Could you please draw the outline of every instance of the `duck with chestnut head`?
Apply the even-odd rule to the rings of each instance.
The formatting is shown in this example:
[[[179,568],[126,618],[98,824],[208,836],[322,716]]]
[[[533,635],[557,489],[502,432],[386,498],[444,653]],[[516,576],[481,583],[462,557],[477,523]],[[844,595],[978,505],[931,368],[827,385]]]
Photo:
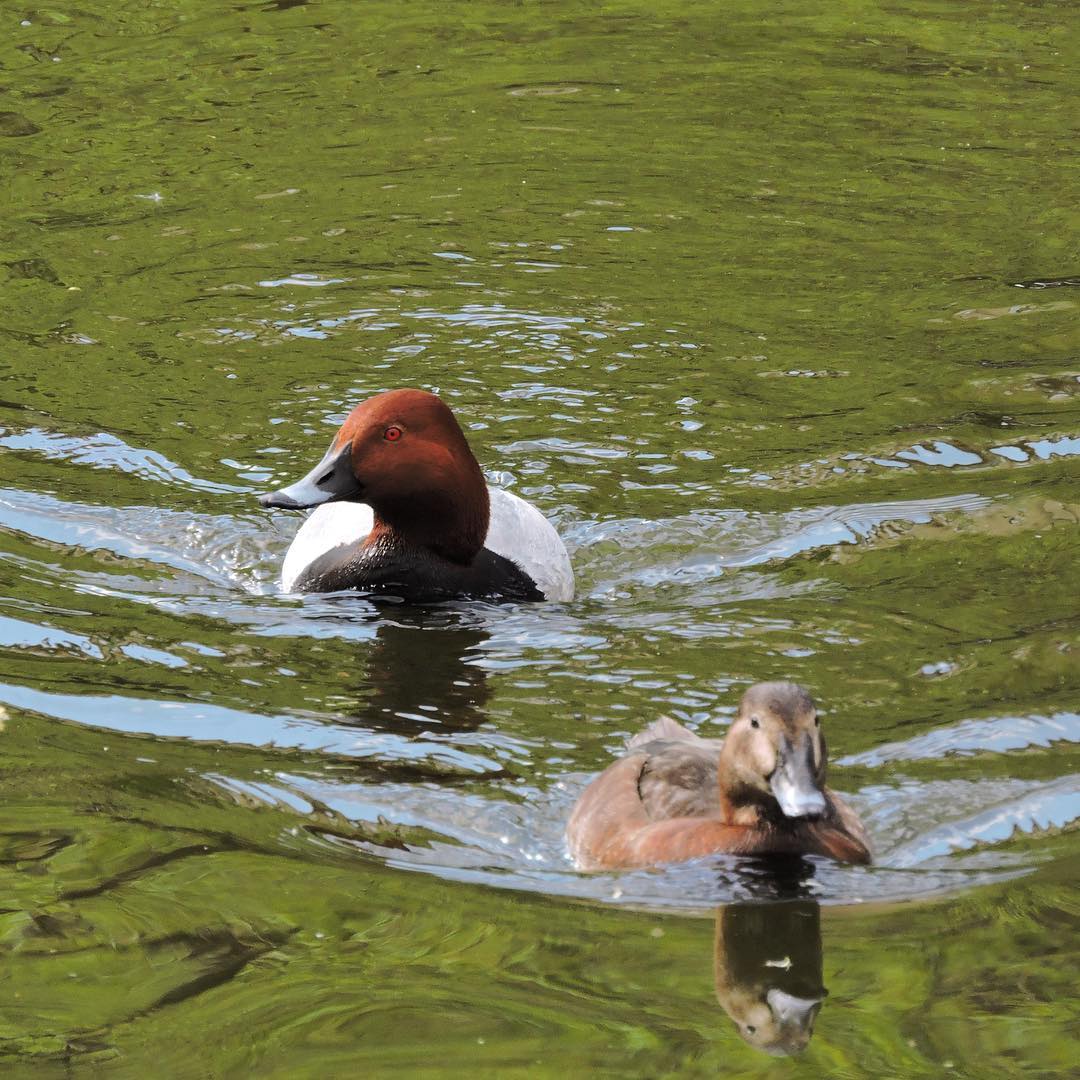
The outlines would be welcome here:
[[[663,718],[629,741],[629,752],[592,781],[575,806],[566,831],[570,851],[579,868],[591,870],[638,867],[681,861],[716,853],[744,855],[823,855],[842,862],[868,863],[871,858],[868,835],[854,812],[825,785],[826,746],[815,704],[804,688],[789,682],[765,682],[750,687],[743,696],[736,716],[723,740],[703,739],[669,718]]]
[[[298,482],[259,498],[265,508],[315,509],[295,537],[282,567],[282,589],[291,592],[328,592],[352,589],[418,603],[473,598],[528,601],[572,599],[575,581],[565,547],[550,523],[528,502],[502,489],[490,488],[454,414],[437,395],[418,390],[402,389],[375,395],[352,410],[319,464]]]

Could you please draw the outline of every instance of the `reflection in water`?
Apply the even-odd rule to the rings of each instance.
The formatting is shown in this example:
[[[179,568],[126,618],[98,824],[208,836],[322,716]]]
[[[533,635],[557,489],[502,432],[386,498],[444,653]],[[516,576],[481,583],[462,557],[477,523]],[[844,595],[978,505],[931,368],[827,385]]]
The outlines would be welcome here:
[[[369,654],[358,719],[366,726],[408,734],[431,733],[432,729],[446,731],[473,731],[485,720],[484,708],[489,696],[486,670],[478,662],[478,647],[491,636],[480,629],[424,621],[419,615],[415,620],[382,621]]]
[[[812,1035],[815,1021],[826,993],[822,975],[822,951],[819,904],[808,899],[774,903],[725,905],[717,910],[714,955],[716,996],[747,1044],[778,1057],[804,1051]]]

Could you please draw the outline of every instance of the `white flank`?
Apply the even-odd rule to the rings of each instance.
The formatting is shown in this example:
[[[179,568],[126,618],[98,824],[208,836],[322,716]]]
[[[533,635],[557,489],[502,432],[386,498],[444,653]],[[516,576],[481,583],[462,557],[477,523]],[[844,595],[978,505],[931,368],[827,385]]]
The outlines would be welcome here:
[[[296,583],[308,565],[325,553],[344,544],[354,544],[365,538],[373,526],[373,512],[367,504],[339,502],[324,504],[315,508],[302,524],[287,552],[282,565],[281,585],[284,592],[292,592]]]
[[[531,504],[505,490],[489,487],[490,521],[485,546],[515,563],[530,576],[549,601],[570,601],[574,595],[574,577],[568,553],[561,539],[549,521]]]

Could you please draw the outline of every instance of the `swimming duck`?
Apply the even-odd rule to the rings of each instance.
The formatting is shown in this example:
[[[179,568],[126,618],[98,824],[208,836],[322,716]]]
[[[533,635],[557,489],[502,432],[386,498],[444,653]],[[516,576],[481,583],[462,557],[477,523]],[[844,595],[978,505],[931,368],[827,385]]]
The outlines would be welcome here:
[[[376,395],[355,407],[339,430],[325,456],[309,474],[292,485],[259,498],[263,506],[293,509],[317,508],[299,530],[284,559],[281,583],[286,592],[322,592],[355,589],[421,603],[458,598],[483,598],[526,601],[572,599],[575,582],[566,549],[555,530],[536,508],[512,493],[489,487],[453,413],[437,395],[413,389],[399,389]]]
[[[853,811],[825,786],[826,748],[814,702],[803,688],[791,682],[765,682],[748,688],[724,740],[705,740],[669,718],[663,718],[629,740],[629,753],[594,779],[577,802],[568,823],[567,838],[571,854],[581,869],[627,868],[675,862],[714,853],[749,855],[784,854],[821,854],[843,862],[866,863],[871,859],[867,833]]]

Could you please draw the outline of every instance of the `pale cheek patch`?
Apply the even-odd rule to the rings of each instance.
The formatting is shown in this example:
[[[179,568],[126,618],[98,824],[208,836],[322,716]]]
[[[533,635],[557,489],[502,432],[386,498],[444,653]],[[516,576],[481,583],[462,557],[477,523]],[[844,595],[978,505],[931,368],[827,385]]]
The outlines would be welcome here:
[[[754,741],[751,757],[752,764],[763,779],[771,775],[777,766],[777,757],[775,749],[768,738],[760,734]]]

